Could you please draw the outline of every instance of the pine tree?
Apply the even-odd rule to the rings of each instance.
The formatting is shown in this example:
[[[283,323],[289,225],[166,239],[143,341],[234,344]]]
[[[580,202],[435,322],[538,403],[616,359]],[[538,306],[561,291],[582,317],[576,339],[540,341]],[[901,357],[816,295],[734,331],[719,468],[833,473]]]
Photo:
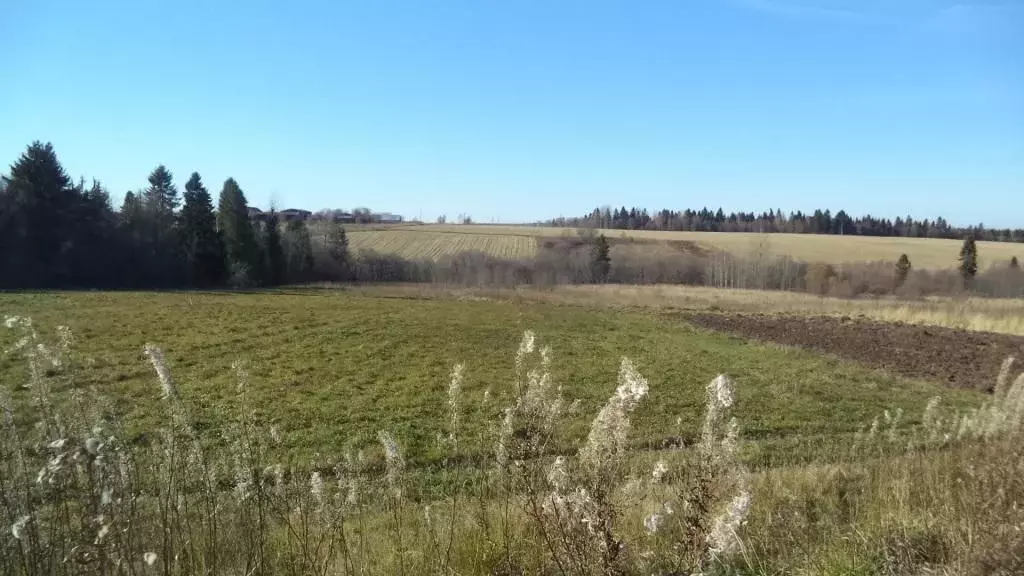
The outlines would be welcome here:
[[[976,274],[978,269],[978,257],[975,239],[973,235],[969,235],[964,239],[958,260],[960,273],[965,282],[970,282]]]
[[[600,234],[595,241],[592,250],[592,274],[594,282],[603,283],[607,281],[610,271],[610,265],[611,261],[610,254],[610,246],[604,234]]]
[[[348,241],[345,230],[341,224],[336,222],[327,223],[327,228],[325,236],[325,243],[328,255],[334,262],[344,264],[348,263]]]
[[[218,228],[222,236],[228,263],[231,282],[236,285],[250,284],[260,279],[261,266],[259,249],[255,237],[253,226],[249,219],[247,201],[242,190],[233,178],[228,178],[225,182],[219,197],[217,217]]]
[[[144,252],[147,266],[152,272],[153,279],[162,285],[172,285],[181,283],[183,279],[179,248],[180,244],[175,211],[179,205],[178,190],[174,184],[171,172],[164,165],[159,165],[148,177],[149,187],[142,193],[142,203],[145,214]]]
[[[185,186],[184,203],[180,217],[181,238],[188,279],[191,285],[204,286],[216,285],[224,280],[226,273],[225,251],[221,237],[217,230],[217,223],[213,208],[211,196],[203,184],[199,173],[193,172]]]
[[[180,204],[178,191],[173,182],[173,174],[163,165],[158,165],[151,173],[148,178],[149,186],[145,192],[145,200],[148,209],[158,214],[173,214]]]
[[[911,263],[907,255],[905,253],[900,256],[895,266],[896,280],[896,286],[898,287],[904,284],[912,268]]]
[[[329,221],[324,224],[323,247],[327,257],[316,261],[316,270],[317,276],[323,279],[339,281],[349,279],[350,261],[347,235],[343,226],[339,222]]]
[[[37,287],[54,286],[68,279],[70,271],[69,250],[72,245],[72,227],[77,198],[69,177],[61,165],[51,144],[37,141],[32,143],[11,167],[0,208],[0,285],[11,287]]]
[[[314,265],[311,237],[306,223],[301,220],[291,220],[286,224],[285,239],[285,245],[287,278],[288,282],[303,282],[310,279]]]
[[[267,283],[271,285],[279,285],[283,283],[285,272],[285,263],[279,228],[279,223],[276,211],[272,210],[267,214],[265,225],[265,237],[263,242],[265,249],[267,274],[266,279]]]

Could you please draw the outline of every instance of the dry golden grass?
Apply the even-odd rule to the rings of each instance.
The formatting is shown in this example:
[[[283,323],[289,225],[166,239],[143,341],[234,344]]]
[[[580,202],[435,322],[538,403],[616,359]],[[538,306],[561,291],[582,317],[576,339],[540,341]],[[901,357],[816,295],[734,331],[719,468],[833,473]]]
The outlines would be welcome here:
[[[793,292],[746,290],[670,285],[569,285],[543,289],[524,288],[514,289],[453,289],[424,285],[391,285],[367,288],[372,291],[426,298],[452,297],[471,300],[484,298],[497,299],[516,298],[574,305],[609,306],[695,310],[718,310],[749,313],[812,315],[858,316],[882,321],[899,322],[1019,335],[1024,335],[1024,299],[950,298],[935,297],[914,301],[891,298],[863,299],[840,299]]]
[[[959,240],[786,234],[600,230],[609,237],[624,237],[660,241],[692,241],[708,249],[741,254],[767,248],[776,255],[787,255],[797,260],[836,263],[885,260],[896,261],[903,252],[907,254],[916,269],[940,269],[954,267],[961,244]],[[574,236],[576,229],[534,226],[490,225],[447,225],[396,226],[392,230],[414,230],[421,234],[444,233],[484,236],[517,237],[523,236],[546,237]],[[1013,255],[1024,258],[1024,245],[1016,243],[978,242],[978,248],[982,266],[1009,261]]]
[[[604,286],[564,286],[551,291],[545,296],[565,300],[620,305],[668,307],[687,309],[720,309],[739,312],[775,313],[805,315],[832,315],[859,316],[883,321],[900,322],[1020,335],[1024,335],[1024,299],[951,298],[933,298],[911,301],[890,298],[868,299],[850,299],[830,298],[795,292],[741,290],[678,286]]]
[[[376,230],[355,230],[348,233],[350,248],[356,251],[363,250],[371,250],[382,253],[396,254],[405,258],[416,259],[424,258],[436,260],[442,257],[468,251],[480,251],[492,256],[510,259],[532,258],[536,250],[536,240],[532,237],[521,235],[482,234],[476,233],[454,233],[405,228],[391,228]]]

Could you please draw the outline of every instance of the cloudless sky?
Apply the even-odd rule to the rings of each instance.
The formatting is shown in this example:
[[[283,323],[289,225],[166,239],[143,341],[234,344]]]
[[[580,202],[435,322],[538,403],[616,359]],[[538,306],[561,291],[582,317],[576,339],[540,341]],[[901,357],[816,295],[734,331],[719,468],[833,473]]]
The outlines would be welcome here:
[[[181,188],[191,172],[198,170],[215,196],[228,175],[237,178],[252,205],[309,208],[364,206],[426,219],[468,212],[478,221],[514,222],[585,213],[599,204],[680,208],[708,206],[736,210],[843,208],[854,214],[944,216],[953,223],[1024,227],[1024,2],[911,0],[527,0],[403,1],[32,0],[4,2],[0,24],[0,172],[33,140],[51,141],[71,175],[101,179],[118,205],[125,191],[146,186],[146,176],[159,162],[169,166]]]

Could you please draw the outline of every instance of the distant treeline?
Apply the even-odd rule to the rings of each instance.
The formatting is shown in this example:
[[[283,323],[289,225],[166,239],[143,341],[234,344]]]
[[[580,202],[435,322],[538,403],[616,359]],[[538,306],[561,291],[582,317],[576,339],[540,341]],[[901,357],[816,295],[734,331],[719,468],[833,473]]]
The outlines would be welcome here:
[[[595,208],[589,215],[576,218],[555,218],[543,224],[560,227],[588,227],[610,229],[683,231],[781,233],[847,235],[960,239],[970,235],[979,240],[1009,242],[1024,242],[1024,229],[991,229],[983,226],[953,227],[943,218],[916,220],[910,215],[893,220],[868,216],[852,218],[842,209],[833,215],[830,210],[815,210],[811,215],[796,211],[787,215],[781,210],[771,210],[757,214],[753,212],[726,213],[720,208],[715,211],[708,209],[675,211],[664,209],[651,214],[645,208]]]
[[[69,288],[73,289],[232,288],[318,282],[425,282],[466,286],[500,286],[615,283],[628,284],[680,284],[735,288],[802,291],[849,297],[865,294],[898,294],[910,297],[967,292],[992,296],[1024,297],[1024,275],[1016,258],[1006,262],[989,262],[986,271],[978,270],[979,253],[972,237],[966,239],[956,268],[938,271],[917,270],[905,255],[897,262],[855,263],[839,266],[802,262],[761,249],[752,254],[736,255],[630,239],[610,239],[582,226],[578,235],[539,239],[535,256],[521,259],[498,258],[478,252],[465,252],[436,260],[412,259],[369,251],[350,254],[345,230],[332,214],[326,214],[312,227],[300,218],[281,223],[276,211],[252,215],[239,183],[230,177],[222,184],[216,206],[199,173],[191,173],[181,195],[170,171],[159,165],[149,174],[147,187],[127,193],[119,209],[112,208],[107,190],[98,182],[71,181],[51,145],[36,142],[10,167],[10,176],[0,179],[0,289]]]

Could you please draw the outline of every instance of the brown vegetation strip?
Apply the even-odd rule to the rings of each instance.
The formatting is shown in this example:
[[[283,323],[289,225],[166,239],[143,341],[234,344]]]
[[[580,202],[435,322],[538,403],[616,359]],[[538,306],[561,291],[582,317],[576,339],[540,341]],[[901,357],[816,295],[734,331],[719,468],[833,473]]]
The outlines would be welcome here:
[[[1003,360],[1009,355],[1024,356],[1024,337],[937,327],[822,316],[813,317],[719,314],[690,314],[686,317],[696,325],[749,338],[800,347],[859,362],[907,377],[936,381],[953,387],[991,390]]]

